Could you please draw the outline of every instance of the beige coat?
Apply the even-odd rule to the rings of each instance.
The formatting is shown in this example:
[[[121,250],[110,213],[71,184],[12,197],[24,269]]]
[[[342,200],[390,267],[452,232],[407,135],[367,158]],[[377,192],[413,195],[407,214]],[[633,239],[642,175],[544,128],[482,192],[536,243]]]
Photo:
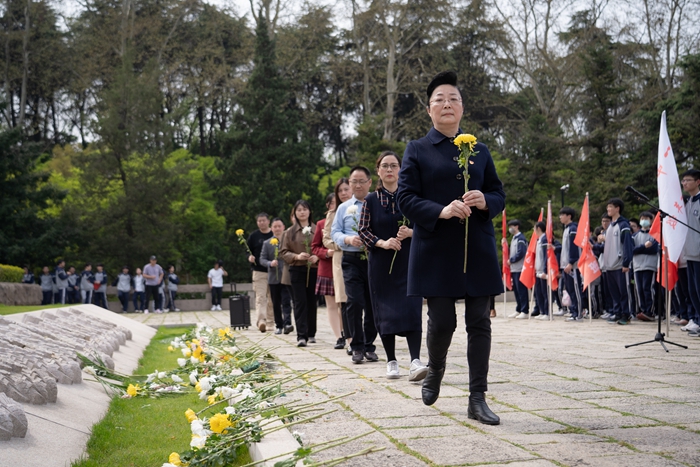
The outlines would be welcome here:
[[[347,302],[347,297],[345,293],[345,287],[342,268],[342,250],[335,244],[331,238],[331,229],[335,214],[335,210],[327,212],[323,233],[323,244],[326,248],[334,251],[332,258],[334,289],[336,303],[343,303]]]

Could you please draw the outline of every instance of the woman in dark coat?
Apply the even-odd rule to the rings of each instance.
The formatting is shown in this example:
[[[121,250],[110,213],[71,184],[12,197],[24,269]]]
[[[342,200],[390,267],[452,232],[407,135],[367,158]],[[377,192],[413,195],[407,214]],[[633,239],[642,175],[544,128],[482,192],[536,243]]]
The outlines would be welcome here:
[[[491,343],[490,297],[503,292],[492,219],[505,208],[505,194],[488,149],[483,143],[476,143],[473,149],[475,153],[468,158],[468,191],[465,192],[463,168],[458,165],[460,151],[452,140],[461,132],[459,127],[464,108],[455,72],[443,72],[436,76],[427,87],[428,113],[434,126],[424,138],[408,142],[399,179],[397,199],[400,209],[414,224],[408,275],[408,294],[427,297],[428,313],[427,345],[429,357],[429,372],[423,382],[422,399],[427,406],[433,404],[438,398],[448,350],[457,325],[455,300],[464,299],[467,336],[467,357],[469,368],[469,395],[468,417],[489,424],[496,425],[501,421],[488,407],[485,400]],[[467,266],[464,272],[465,244],[465,222],[468,222]]]
[[[397,335],[406,337],[411,357],[409,381],[418,381],[423,379],[429,370],[420,362],[420,350],[422,334],[422,298],[417,296],[407,296],[407,276],[412,228],[399,209],[395,199],[400,163],[398,156],[390,151],[385,151],[379,156],[376,165],[380,181],[377,190],[366,197],[363,205],[359,229],[359,234],[368,251],[368,268],[369,284],[374,314],[374,321],[387,355],[387,378],[392,379],[400,378],[400,374],[395,352],[395,339]]]

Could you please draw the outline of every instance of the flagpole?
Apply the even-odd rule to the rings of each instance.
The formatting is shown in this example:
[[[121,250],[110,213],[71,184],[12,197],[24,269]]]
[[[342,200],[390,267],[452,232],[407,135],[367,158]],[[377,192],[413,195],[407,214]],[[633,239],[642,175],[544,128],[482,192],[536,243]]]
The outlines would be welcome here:
[[[590,283],[587,288],[588,288],[588,300],[589,298],[588,305],[589,319],[589,323],[592,323],[592,317],[593,313],[592,308],[592,301],[591,288]]]
[[[666,308],[665,312],[666,318],[666,336],[670,336],[670,329],[669,325],[670,317],[670,298],[671,290],[669,290],[669,274],[668,247],[663,246],[664,252],[663,250],[662,257],[664,262],[665,270],[664,278],[666,286]],[[661,319],[661,310],[659,310],[659,314],[658,318]]]
[[[547,238],[547,256],[545,260],[547,275],[548,297],[548,306],[549,322],[553,321],[552,279],[552,273],[549,267],[549,248],[551,247],[549,238]],[[549,223],[551,219],[551,200],[548,200],[547,228],[549,228]]]

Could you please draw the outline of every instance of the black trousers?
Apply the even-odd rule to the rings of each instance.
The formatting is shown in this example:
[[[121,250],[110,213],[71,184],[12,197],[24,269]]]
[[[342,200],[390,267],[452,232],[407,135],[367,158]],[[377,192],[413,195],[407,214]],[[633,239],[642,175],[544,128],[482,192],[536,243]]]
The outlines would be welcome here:
[[[154,302],[154,311],[160,308],[161,305],[158,290],[158,285],[146,285],[145,288],[146,297],[145,302],[145,306],[144,310],[148,309],[149,305],[150,298],[152,295]]]
[[[212,287],[211,289],[212,299],[211,297],[212,305],[215,306],[219,306],[221,305],[222,297],[223,287]]]
[[[346,332],[346,337],[352,337],[351,349],[364,352],[374,352],[376,348],[374,341],[378,335],[374,322],[372,305],[368,279],[368,260],[362,260],[353,254],[343,253],[342,266],[347,298],[345,310],[346,310],[348,328]]]
[[[283,290],[286,286],[282,284],[269,284],[270,294],[270,298],[272,302],[274,315],[275,325],[277,329],[283,328],[285,324],[282,311],[282,294]]]
[[[294,314],[297,331],[297,340],[307,339],[310,337],[315,337],[317,316],[317,305],[315,293],[315,287],[317,275],[317,268],[312,268],[308,269],[308,286],[307,283],[307,266],[290,266],[289,270],[294,304]]]
[[[467,336],[467,358],[469,369],[469,392],[486,392],[490,357],[491,341],[490,296],[476,297],[465,296],[465,313],[464,314]],[[457,299],[453,297],[428,297],[427,301],[428,307],[428,331],[430,335],[428,341],[428,351],[431,352],[430,346],[432,342],[436,342],[438,347],[440,342],[449,342],[457,326],[456,308],[455,304]]]

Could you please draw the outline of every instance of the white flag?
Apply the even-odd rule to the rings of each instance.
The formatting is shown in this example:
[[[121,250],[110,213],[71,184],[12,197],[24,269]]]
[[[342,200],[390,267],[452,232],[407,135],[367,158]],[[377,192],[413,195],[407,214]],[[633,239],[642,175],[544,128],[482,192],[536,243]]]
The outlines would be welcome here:
[[[687,216],[675,160],[668,135],[666,124],[666,114],[664,110],[661,121],[658,151],[657,181],[660,209],[676,218],[665,217],[663,225],[663,240],[668,250],[669,260],[673,262],[677,261],[682,252],[686,237],[687,227],[675,219],[687,224]]]

